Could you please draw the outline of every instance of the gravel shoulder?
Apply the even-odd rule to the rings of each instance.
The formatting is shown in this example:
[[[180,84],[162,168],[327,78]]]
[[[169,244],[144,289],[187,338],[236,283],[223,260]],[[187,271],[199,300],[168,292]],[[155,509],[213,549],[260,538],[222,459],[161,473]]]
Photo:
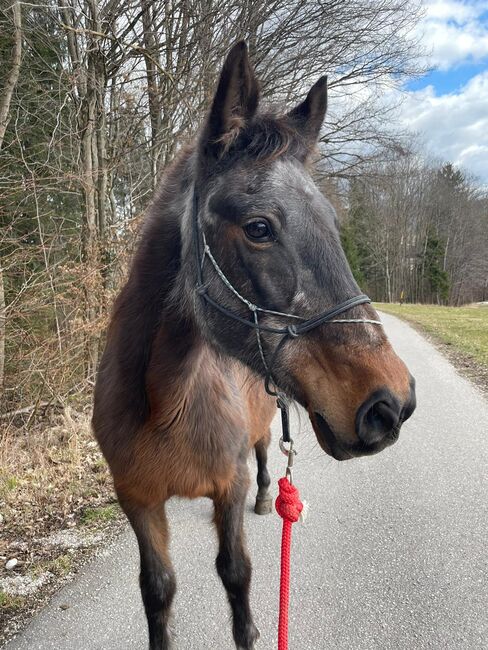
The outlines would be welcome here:
[[[0,433],[0,643],[22,628],[62,585],[70,581],[93,556],[99,546],[110,542],[126,522],[114,498],[112,484],[108,470],[90,430],[88,411],[67,408],[62,412],[33,418],[28,414],[5,423]]]

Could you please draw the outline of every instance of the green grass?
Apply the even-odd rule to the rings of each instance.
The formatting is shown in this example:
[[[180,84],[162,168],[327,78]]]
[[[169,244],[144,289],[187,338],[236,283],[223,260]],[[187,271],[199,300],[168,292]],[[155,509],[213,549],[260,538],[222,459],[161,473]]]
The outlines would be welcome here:
[[[22,606],[24,602],[24,598],[20,596],[13,596],[0,589],[0,608],[9,609],[18,609]]]
[[[61,576],[66,576],[71,572],[73,564],[73,558],[68,554],[63,554],[47,563],[44,569],[50,571],[56,575]]]
[[[35,579],[47,572],[63,577],[69,574],[73,568],[73,557],[68,553],[59,555],[55,558],[41,561],[30,567],[29,576]]]
[[[88,525],[103,522],[108,522],[116,519],[120,511],[117,504],[112,504],[107,506],[96,508],[87,508],[82,515],[80,522],[83,525]]]
[[[452,346],[458,351],[468,356],[486,368],[488,368],[488,307],[447,307],[434,305],[398,304],[376,303],[375,306],[378,310],[398,316],[406,320],[419,325],[426,331],[444,343]]]
[[[10,492],[15,491],[19,484],[19,480],[14,476],[10,476],[0,475],[0,495],[4,495]]]

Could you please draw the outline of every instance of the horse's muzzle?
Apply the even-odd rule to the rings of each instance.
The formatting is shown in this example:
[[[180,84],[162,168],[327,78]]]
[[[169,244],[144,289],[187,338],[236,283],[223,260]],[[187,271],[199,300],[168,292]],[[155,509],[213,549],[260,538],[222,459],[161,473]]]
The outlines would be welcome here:
[[[415,381],[411,377],[410,384],[410,395],[403,405],[388,389],[384,388],[377,390],[358,408],[355,419],[357,442],[353,443],[342,441],[331,427],[323,414],[317,412],[313,414],[312,421],[319,442],[325,451],[338,460],[347,460],[351,458],[378,453],[395,442],[399,436],[401,426],[413,413],[416,405],[415,388]]]

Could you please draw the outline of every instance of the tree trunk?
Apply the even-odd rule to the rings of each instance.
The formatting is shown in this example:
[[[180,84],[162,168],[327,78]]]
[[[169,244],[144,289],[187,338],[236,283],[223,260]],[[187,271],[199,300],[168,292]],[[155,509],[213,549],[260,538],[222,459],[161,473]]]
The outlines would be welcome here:
[[[389,244],[388,238],[387,236],[385,251],[386,255],[385,260],[385,276],[386,282],[387,302],[390,303],[392,302],[391,279],[391,273],[389,261],[389,252],[388,248]]]
[[[19,77],[21,64],[22,52],[22,20],[20,4],[17,2],[12,6],[14,29],[14,43],[12,55],[12,64],[9,75],[6,80],[2,95],[0,97],[0,151],[2,148],[3,142],[10,115],[10,108],[12,96]],[[3,388],[5,361],[5,345],[6,311],[3,272],[2,264],[0,258],[0,396],[3,392]]]
[[[6,80],[2,95],[0,98],[0,149],[2,148],[5,132],[9,121],[10,105],[12,96],[19,77],[20,71],[22,52],[22,32],[21,11],[19,1],[12,6],[14,26],[14,45],[12,55],[12,66],[9,74]]]
[[[6,318],[6,309],[4,288],[3,275],[3,270],[0,265],[0,397],[3,393],[3,385],[5,362],[5,340]]]
[[[160,89],[159,89],[157,69],[156,68],[158,55],[155,40],[155,27],[151,13],[152,5],[151,0],[142,0],[141,5],[142,9],[143,35],[145,52],[144,59],[145,60],[150,121],[151,129],[151,169],[152,183],[153,191],[157,185],[159,153],[159,136],[161,128]]]

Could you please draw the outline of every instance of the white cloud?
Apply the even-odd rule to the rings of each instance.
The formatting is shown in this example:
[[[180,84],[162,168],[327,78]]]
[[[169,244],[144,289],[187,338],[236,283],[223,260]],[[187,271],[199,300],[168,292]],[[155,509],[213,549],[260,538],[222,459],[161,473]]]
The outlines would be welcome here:
[[[465,169],[480,177],[484,182],[488,184],[488,70],[475,76],[457,92],[438,96],[431,85],[419,91],[407,93],[402,109],[401,121],[412,131],[422,134],[426,142],[433,152],[441,158]]]
[[[447,70],[467,62],[479,62],[488,56],[488,22],[481,19],[482,14],[488,11],[488,1],[472,2],[464,2],[457,0],[434,0],[427,3],[425,17],[419,27],[422,40],[429,53],[429,64],[442,70]]]
[[[466,21],[470,19],[475,19],[486,9],[487,3],[482,2],[472,3],[461,2],[458,0],[432,0],[426,4],[426,16],[428,19],[449,20],[454,20],[458,22]]]
[[[488,11],[488,1],[469,3],[456,0],[440,0],[427,3],[423,27],[425,34],[423,42],[434,47],[433,59],[429,63],[445,70],[449,70],[469,61],[486,61],[485,69],[451,92],[443,94],[431,85],[416,91],[399,90],[392,78],[390,89],[370,83],[341,90],[339,94],[331,90],[329,116],[348,112],[352,115],[359,114],[364,103],[370,107],[372,101],[378,106],[377,119],[393,135],[399,126],[412,134],[409,142],[414,142],[417,134],[431,155],[443,162],[449,162],[478,177],[488,189],[488,19],[485,26],[480,18],[483,13]],[[391,115],[382,112],[393,106]],[[455,75],[457,85],[462,75]],[[357,149],[362,150],[363,144],[358,144]],[[447,71],[444,82],[450,78]]]

